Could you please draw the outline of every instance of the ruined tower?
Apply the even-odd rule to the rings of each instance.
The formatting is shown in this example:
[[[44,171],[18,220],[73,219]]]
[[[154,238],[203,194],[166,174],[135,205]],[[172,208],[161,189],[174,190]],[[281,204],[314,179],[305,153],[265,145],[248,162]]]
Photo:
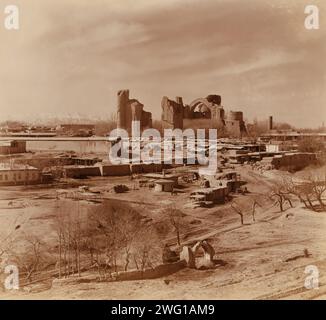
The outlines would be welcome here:
[[[183,125],[184,109],[183,102],[181,97],[176,97],[176,101],[170,100],[168,97],[164,96],[161,103],[162,109],[162,120],[163,126],[164,128],[179,129],[183,129]]]
[[[117,127],[126,130],[130,133],[131,129],[132,121],[139,121],[141,130],[147,127],[152,127],[152,114],[143,110],[144,105],[139,102],[138,100],[129,98],[129,90],[120,90],[117,94]]]
[[[230,111],[227,117],[225,122],[226,124],[226,128],[228,132],[231,136],[240,137],[241,137],[247,134],[247,131],[243,117],[243,112],[241,111]]]
[[[118,99],[117,114],[117,127],[120,128],[126,128],[127,124],[127,117],[128,109],[127,111],[129,100],[129,90],[119,90],[117,94]]]
[[[269,131],[273,130],[273,117],[271,116],[269,116],[268,123],[268,129]]]

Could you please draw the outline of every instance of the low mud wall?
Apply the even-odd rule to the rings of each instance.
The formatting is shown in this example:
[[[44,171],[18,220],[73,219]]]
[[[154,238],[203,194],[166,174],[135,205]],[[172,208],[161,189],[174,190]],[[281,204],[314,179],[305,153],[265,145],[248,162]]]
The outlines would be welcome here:
[[[163,264],[162,264],[155,267],[142,270],[133,269],[135,270],[117,272],[112,274],[112,278],[117,281],[129,281],[134,280],[153,279],[158,278],[172,274],[186,267],[186,262],[184,260],[173,263]]]

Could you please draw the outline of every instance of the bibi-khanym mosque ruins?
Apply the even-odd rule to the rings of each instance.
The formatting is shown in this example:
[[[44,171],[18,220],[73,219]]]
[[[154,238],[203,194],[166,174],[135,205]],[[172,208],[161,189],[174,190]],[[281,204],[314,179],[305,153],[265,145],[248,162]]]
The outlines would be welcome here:
[[[230,136],[239,137],[243,136],[247,133],[242,111],[230,111],[226,113],[224,108],[221,104],[221,95],[210,94],[205,98],[200,98],[196,99],[189,104],[184,104],[182,97],[178,97],[174,100],[164,96],[161,103],[162,112],[161,119],[163,128],[179,129],[190,128],[198,128],[199,122],[202,128],[224,128]],[[118,90],[117,122],[117,126],[128,131],[131,130],[132,121],[139,121],[142,130],[152,126],[152,114],[144,110],[144,105],[136,99],[131,99],[129,95],[129,90]]]

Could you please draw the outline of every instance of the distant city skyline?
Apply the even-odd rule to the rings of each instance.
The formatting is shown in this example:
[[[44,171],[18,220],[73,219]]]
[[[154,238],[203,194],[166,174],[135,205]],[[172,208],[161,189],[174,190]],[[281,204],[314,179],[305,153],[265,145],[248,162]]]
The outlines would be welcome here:
[[[241,110],[248,120],[265,120],[271,114],[276,122],[286,122],[297,127],[319,127],[326,119],[326,69],[324,61],[326,54],[326,31],[323,19],[326,12],[326,3],[322,0],[298,0],[282,1],[252,0],[245,4],[239,0],[187,0],[167,0],[163,1],[133,0],[41,0],[11,0],[10,4],[18,5],[20,13],[20,30],[10,31],[0,26],[0,120],[28,120],[70,117],[106,119],[116,112],[116,94],[119,89],[130,89],[130,97],[138,99],[153,115],[153,119],[160,119],[162,96],[182,96],[185,103],[210,94],[220,94],[226,110]],[[304,28],[305,5],[317,5],[320,13],[320,30],[308,30]],[[4,1],[0,0],[0,8],[3,12]]]

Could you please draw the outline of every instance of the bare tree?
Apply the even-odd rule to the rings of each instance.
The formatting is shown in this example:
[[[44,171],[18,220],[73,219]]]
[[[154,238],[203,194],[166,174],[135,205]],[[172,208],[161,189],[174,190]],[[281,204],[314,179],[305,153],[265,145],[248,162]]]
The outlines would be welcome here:
[[[58,258],[59,278],[61,278],[63,274],[66,276],[77,273],[81,277],[81,256],[82,236],[83,232],[82,228],[82,218],[80,214],[80,208],[79,201],[72,203],[57,202],[56,209],[56,215],[54,228],[56,230],[58,242]]]
[[[283,184],[288,193],[293,195],[297,197],[301,203],[303,203],[306,208],[315,211],[318,209],[314,203],[314,202],[318,202],[321,210],[326,211],[326,206],[323,199],[324,194],[326,191],[326,173],[324,177],[320,175],[311,173],[305,177],[304,181],[295,182],[293,178],[288,178],[284,180]],[[289,204],[292,206],[292,203]]]
[[[291,177],[287,177],[287,178],[283,180],[283,183],[284,187],[288,193],[298,198],[299,201],[304,204],[304,206],[308,209],[310,209],[315,211],[311,198],[312,197],[310,188],[306,184],[295,182],[293,178]]]
[[[244,225],[244,216],[242,210],[239,208],[238,207],[235,203],[231,203],[230,207],[240,216],[241,225]]]
[[[181,240],[180,235],[181,231],[185,226],[184,217],[184,213],[180,210],[179,210],[174,206],[169,206],[165,211],[165,213],[167,213],[169,220],[176,234],[177,242],[177,243],[180,247],[181,244]]]
[[[276,189],[274,189],[270,195],[271,199],[277,200],[273,203],[276,204],[278,204],[281,212],[285,211],[284,210],[283,206],[284,202],[284,199],[281,193]]]
[[[117,258],[118,252],[120,248],[120,235],[118,224],[119,216],[112,208],[109,202],[104,202],[103,204],[90,213],[89,219],[88,234],[93,234],[97,236],[95,237],[92,236],[93,243],[95,247],[95,254],[96,252],[95,262],[99,269],[104,264],[100,262],[103,261],[102,255],[106,255],[109,261],[112,261],[115,271],[117,271]]]
[[[256,221],[255,216],[256,207],[258,206],[262,208],[261,204],[255,199],[253,199],[252,208],[252,217],[254,222]]]
[[[19,236],[17,233],[20,229],[22,224],[24,224],[27,219],[28,221],[28,218],[24,218],[24,220],[21,220],[22,216],[20,216],[15,219],[11,225],[7,225],[6,227],[7,233],[5,236],[0,239],[0,258],[4,255],[9,253],[13,247],[14,242],[16,241]]]
[[[271,188],[271,191],[269,197],[276,202],[273,204],[278,204],[281,212],[285,211],[284,210],[284,206],[286,202],[290,205],[291,208],[293,208],[293,205],[290,196],[292,195],[291,194],[287,189],[284,184],[284,182],[279,181],[275,183],[274,184]]]
[[[323,176],[316,174],[315,175],[311,174],[308,177],[308,186],[310,187],[311,191],[311,192],[314,197],[318,202],[322,211],[326,211],[326,205],[323,200],[323,196],[326,190],[326,171],[324,175],[325,176]]]
[[[26,274],[26,279],[28,283],[32,282],[34,274],[39,271],[42,270],[42,266],[46,265],[45,253],[46,249],[45,250],[45,245],[39,238],[35,236],[31,236],[24,234],[21,238],[19,242],[19,249],[15,248],[12,248],[10,255],[14,263],[16,263],[19,269]],[[21,252],[21,247],[25,248],[23,252]]]
[[[139,270],[143,270],[147,267],[151,267],[159,261],[159,256],[158,252],[160,252],[160,241],[155,228],[153,225],[147,226],[149,225],[144,225],[139,232],[136,237],[133,243],[132,252],[133,260],[135,267]],[[146,234],[146,237],[143,235]]]
[[[135,221],[131,221],[128,219],[122,219],[121,223],[122,223],[123,227],[121,229],[121,242],[122,250],[124,251],[125,261],[124,270],[127,271],[130,262],[131,256],[131,251],[133,243],[136,237],[140,230],[140,223]]]
[[[63,216],[60,211],[58,213],[58,210],[55,219],[55,229],[57,234],[58,240],[58,244],[59,258],[58,262],[59,274],[59,278],[63,277],[62,276],[63,256],[62,258],[63,252],[62,253],[64,247],[65,248],[63,245],[64,239],[64,225]],[[59,209],[58,204],[57,202],[56,209],[57,210]]]

